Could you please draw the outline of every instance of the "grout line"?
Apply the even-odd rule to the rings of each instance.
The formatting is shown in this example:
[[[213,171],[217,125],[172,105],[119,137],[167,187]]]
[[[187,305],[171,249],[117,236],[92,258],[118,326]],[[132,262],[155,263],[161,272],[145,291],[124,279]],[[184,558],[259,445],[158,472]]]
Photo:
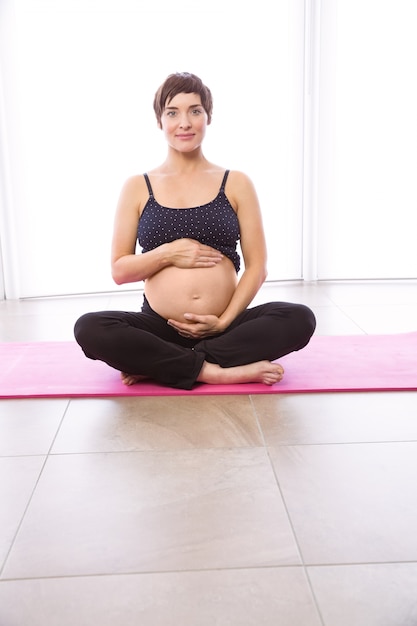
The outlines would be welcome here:
[[[311,568],[349,568],[375,566],[376,567],[382,567],[394,565],[413,565],[417,566],[417,561],[412,560],[408,561],[371,561],[340,563],[313,563],[305,565],[299,564],[266,565],[262,566],[256,565],[221,567],[186,569],[146,570],[107,572],[101,572],[39,576],[16,577],[0,578],[0,585],[4,582],[16,582],[42,580],[73,579],[116,577],[127,576],[150,576],[180,574],[192,574],[215,572],[251,571],[270,570],[291,570],[296,569],[305,571]]]
[[[314,593],[304,560],[301,548],[291,517],[279,480],[278,475],[270,454],[270,448],[266,443],[265,437],[261,426],[256,408],[253,402],[252,396],[249,397],[252,404],[257,423],[261,434],[265,449],[273,475],[274,475],[276,484],[283,504],[291,531],[297,550],[300,560],[302,568],[304,572],[315,608],[322,623],[323,621],[318,602]]]
[[[32,501],[41,478],[50,454],[51,450],[61,426],[69,407],[70,401],[69,400],[62,414],[62,416],[57,427],[55,435],[46,454],[34,455],[19,455],[22,457],[45,457],[39,471],[38,475],[23,511],[20,521],[17,526],[16,530],[10,542],[10,544],[4,558],[3,563],[0,568],[0,582],[2,579],[1,577],[6,566],[15,542],[22,526],[28,510]],[[14,457],[7,457],[10,458],[19,458],[16,456]]]

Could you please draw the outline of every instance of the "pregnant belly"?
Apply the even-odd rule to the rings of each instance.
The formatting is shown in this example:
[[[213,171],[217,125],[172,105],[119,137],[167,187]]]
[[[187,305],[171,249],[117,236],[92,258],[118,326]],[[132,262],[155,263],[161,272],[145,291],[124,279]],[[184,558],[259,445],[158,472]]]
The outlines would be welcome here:
[[[184,312],[204,315],[209,314],[220,316],[226,308],[234,292],[237,282],[236,272],[232,263],[228,258],[224,258],[220,263],[210,268],[198,268],[188,269],[171,266],[164,269],[145,281],[145,294],[152,309],[166,319],[174,319],[178,321],[183,321]]]

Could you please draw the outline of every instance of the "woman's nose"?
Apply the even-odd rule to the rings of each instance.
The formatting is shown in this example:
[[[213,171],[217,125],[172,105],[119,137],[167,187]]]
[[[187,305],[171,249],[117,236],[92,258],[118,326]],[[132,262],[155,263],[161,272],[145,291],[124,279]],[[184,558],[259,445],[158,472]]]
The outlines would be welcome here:
[[[180,127],[183,128],[189,128],[191,125],[190,121],[187,114],[185,114],[181,116],[180,123]]]

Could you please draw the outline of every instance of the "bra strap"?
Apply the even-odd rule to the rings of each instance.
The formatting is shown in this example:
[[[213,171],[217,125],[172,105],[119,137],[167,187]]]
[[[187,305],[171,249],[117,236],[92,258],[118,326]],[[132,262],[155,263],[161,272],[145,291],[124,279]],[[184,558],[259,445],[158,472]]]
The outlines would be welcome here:
[[[148,175],[145,172],[144,176],[148,189],[150,197],[154,198],[153,197],[153,192]]]
[[[225,192],[225,187],[230,170],[226,170],[224,175],[220,189],[220,192]]]

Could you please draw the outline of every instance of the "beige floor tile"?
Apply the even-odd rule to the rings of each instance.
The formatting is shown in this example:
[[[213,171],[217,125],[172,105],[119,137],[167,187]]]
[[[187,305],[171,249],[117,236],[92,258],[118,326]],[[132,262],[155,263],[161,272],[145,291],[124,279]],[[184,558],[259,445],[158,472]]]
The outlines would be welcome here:
[[[288,394],[276,395],[253,395],[252,400],[267,445],[275,446],[280,445],[329,443],[407,441],[417,441],[417,392],[402,391],[389,393],[385,392]]]
[[[348,305],[343,307],[344,313],[356,321],[359,326],[368,334],[391,334],[413,332],[417,331],[417,304],[412,305],[402,304],[388,304],[381,306],[374,306],[370,305],[354,306]]]
[[[405,280],[391,281],[387,281],[327,281],[317,284],[320,291],[329,298],[332,303],[339,305],[389,305],[394,303],[399,304],[417,304],[417,280]]]
[[[2,323],[0,327],[0,341],[7,342],[56,341],[74,341],[73,329],[75,322],[80,315],[88,311],[107,309],[111,298],[106,294],[98,294],[94,296],[28,299],[0,301],[0,314],[2,318]]]
[[[49,315],[53,314],[58,315],[66,314],[76,317],[89,310],[100,310],[108,307],[110,300],[109,294],[96,294],[94,295],[35,298],[31,298],[15,300],[6,300],[0,301],[0,314],[8,314],[12,316],[17,316],[22,315],[26,316],[43,315]]]
[[[0,587],[0,611],[7,626],[88,626],[97,625],[106,626],[194,626],[320,626],[319,620],[304,573],[302,569],[289,567],[280,569],[271,568],[244,570],[227,570],[120,576],[1,582]]]
[[[73,329],[75,321],[74,316],[65,314],[53,315],[44,314],[7,316],[1,320],[6,323],[0,327],[0,341],[5,342],[31,342],[54,341],[74,341]]]
[[[142,452],[53,456],[49,458],[5,569],[4,577],[28,577],[232,567],[248,567],[299,564],[299,556],[267,454],[263,449],[248,448],[231,450],[193,450],[177,452]]]
[[[262,442],[251,401],[248,396],[208,396],[191,398],[180,396],[178,397],[155,397],[96,399],[76,399],[71,401],[53,449],[53,453],[72,452],[96,452],[134,450],[206,448],[260,446]]]
[[[353,319],[348,315],[337,307],[313,306],[312,309],[316,317],[316,322],[317,324],[315,332],[316,335],[359,335],[364,334],[364,332],[360,325],[357,324],[355,319]]]
[[[270,450],[277,475],[304,561],[309,564],[326,564],[417,560],[417,508],[416,487],[417,465],[417,443],[402,443],[327,445],[277,447]]]
[[[392,563],[390,564],[374,564],[351,566],[309,568],[309,576],[326,626],[414,626],[417,622],[417,563]]]
[[[50,448],[68,404],[68,400],[64,399],[12,399],[0,401],[0,456],[47,454]]]
[[[319,288],[317,282],[289,281],[277,282],[271,281],[264,284],[261,289],[255,297],[254,304],[262,303],[272,301],[286,301],[300,303],[310,306],[333,306],[332,300],[328,297],[323,288]]]
[[[0,458],[0,570],[16,533],[38,478],[44,461],[44,457],[38,456],[29,456],[27,457],[6,457]]]

